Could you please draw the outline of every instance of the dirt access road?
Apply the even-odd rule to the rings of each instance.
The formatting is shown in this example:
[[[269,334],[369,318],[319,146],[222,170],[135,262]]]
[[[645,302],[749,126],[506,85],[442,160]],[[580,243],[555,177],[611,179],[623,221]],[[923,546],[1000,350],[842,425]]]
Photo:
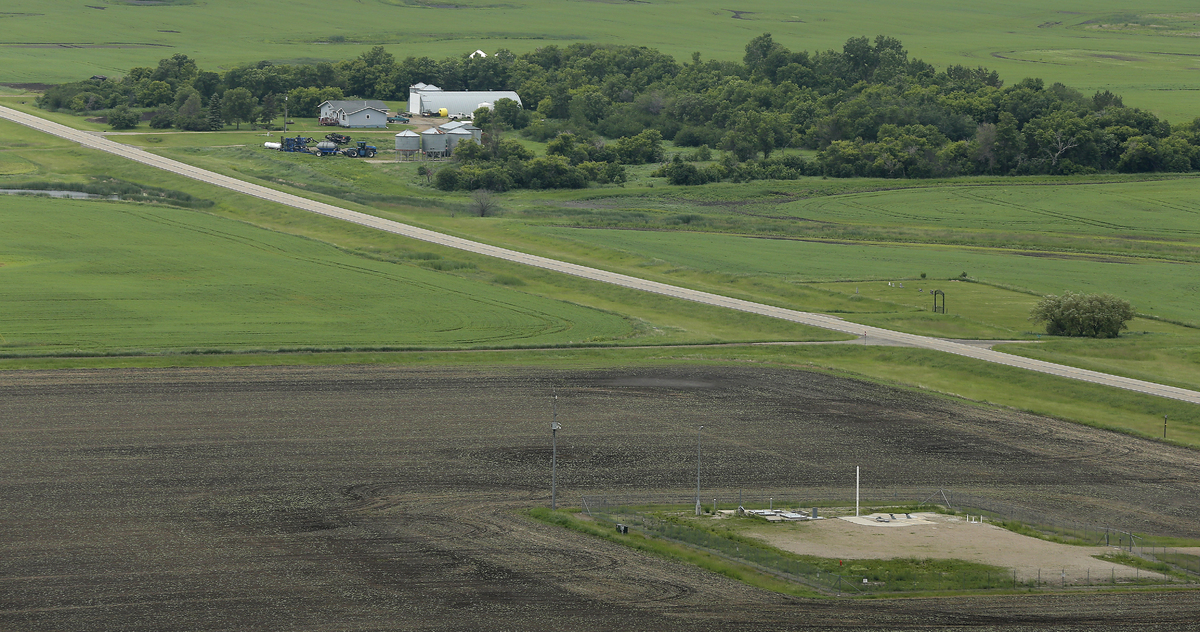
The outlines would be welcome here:
[[[850,323],[836,317],[781,308],[722,296],[559,261],[463,239],[344,209],[246,182],[155,155],[144,150],[114,142],[99,135],[84,132],[0,105],[0,116],[14,122],[135,161],[214,185],[318,214],[336,218],[415,239],[597,281],[780,319],[858,336],[877,339],[893,344],[925,348],[1049,374],[1200,404],[1200,392],[1010,355],[984,348],[943,340]]]
[[[1119,521],[1129,530],[1200,537],[1200,453],[1048,419],[964,405],[912,392],[796,370],[743,367],[672,367],[593,371],[410,369],[371,366],[0,372],[0,630],[593,630],[968,629],[1195,630],[1200,591],[1051,594],[916,600],[802,600],[761,592],[719,576],[527,520],[519,510],[549,504],[551,386],[558,393],[558,489],[561,504],[577,506],[581,494],[694,493],[697,425],[704,425],[703,491],[706,496],[773,491],[801,500],[807,492],[852,485],[855,464],[864,464],[864,484],[935,488],[943,486],[1082,520]],[[887,496],[886,487],[864,498]]]

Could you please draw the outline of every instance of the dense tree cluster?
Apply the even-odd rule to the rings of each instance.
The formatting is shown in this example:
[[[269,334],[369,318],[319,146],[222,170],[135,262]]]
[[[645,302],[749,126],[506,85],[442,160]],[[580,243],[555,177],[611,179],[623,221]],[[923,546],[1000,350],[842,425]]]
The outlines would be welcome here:
[[[536,157],[518,142],[502,138],[498,132],[492,132],[482,145],[468,142],[460,143],[455,150],[455,164],[441,168],[434,177],[434,185],[443,190],[487,190],[501,192],[516,188],[546,189],[557,188],[582,188],[593,182],[604,184],[626,182],[625,168],[616,161],[590,160],[585,154],[583,160],[577,160],[578,155],[567,156],[560,153],[550,153],[546,156]]]
[[[1116,338],[1120,331],[1127,328],[1127,322],[1135,317],[1135,312],[1130,303],[1109,294],[1085,294],[1066,292],[1061,296],[1049,295],[1037,304],[1031,312],[1030,319],[1034,322],[1046,322],[1046,334],[1079,337]]]
[[[70,111],[80,113],[107,111],[111,124],[113,112],[120,108],[147,110],[151,128],[174,128],[196,131],[222,129],[226,124],[259,123],[268,125],[282,114],[286,96],[289,113],[301,116],[314,116],[321,101],[344,98],[335,64],[297,65],[277,65],[267,62],[232,69],[222,74],[199,69],[195,61],[183,54],[175,54],[170,58],[161,60],[156,68],[135,67],[120,79],[96,78],[52,87],[39,98],[39,106],[46,109]],[[126,119],[121,119],[121,126],[128,126]],[[134,118],[134,126],[141,117]]]
[[[1147,112],[1124,106],[1120,97],[1104,90],[1089,97],[1066,86],[1029,78],[1007,87],[993,70],[952,66],[941,70],[909,56],[900,41],[886,36],[850,38],[839,50],[792,52],[765,34],[748,42],[742,62],[704,61],[698,52],[684,63],[647,47],[585,44],[545,47],[519,56],[503,49],[488,57],[396,58],[377,46],[350,60],[308,65],[279,65],[263,62],[216,73],[201,70],[187,55],[177,54],[153,68],[135,68],[120,80],[92,80],[54,87],[41,98],[42,107],[83,112],[121,107],[153,109],[152,125],[204,130],[228,123],[268,122],[277,116],[285,96],[291,113],[311,117],[322,100],[345,97],[403,99],[413,82],[433,83],[447,90],[516,90],[525,106],[510,103],[484,115],[485,121],[539,140],[553,140],[565,131],[573,137],[552,153],[575,169],[587,163],[632,164],[599,139],[636,138],[650,129],[679,146],[725,150],[726,159],[717,165],[665,166],[674,182],[701,182],[715,179],[811,175],[916,178],[977,174],[1068,174],[1094,172],[1192,171],[1200,167],[1200,121],[1173,126]],[[811,161],[775,161],[778,149],[803,146],[818,151]]]

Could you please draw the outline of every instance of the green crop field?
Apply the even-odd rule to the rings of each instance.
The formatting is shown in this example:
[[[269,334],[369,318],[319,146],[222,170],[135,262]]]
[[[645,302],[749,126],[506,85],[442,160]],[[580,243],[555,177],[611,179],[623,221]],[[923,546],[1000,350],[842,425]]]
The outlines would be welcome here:
[[[123,75],[132,66],[151,66],[178,51],[197,59],[202,67],[217,70],[264,59],[280,62],[334,61],[355,57],[372,45],[383,45],[396,56],[444,56],[504,48],[520,53],[550,44],[580,42],[638,44],[659,49],[682,60],[699,50],[708,58],[740,59],[746,42],[765,31],[791,50],[838,49],[849,36],[885,34],[902,40],[912,55],[939,66],[954,64],[995,68],[1010,83],[1030,75],[1065,83],[1085,92],[1108,89],[1124,96],[1126,102],[1179,122],[1200,116],[1200,93],[1194,87],[1196,33],[1200,31],[1194,3],[1168,0],[1144,9],[1113,0],[974,4],[944,0],[884,2],[830,3],[748,0],[734,5],[708,0],[647,0],[635,2],[584,0],[460,0],[450,3],[415,0],[366,0],[349,4],[296,0],[282,4],[265,0],[160,1],[98,0],[90,5],[9,0],[0,16],[0,83],[59,83],[98,74]]]
[[[1194,280],[1200,277],[1200,267],[1195,264],[1112,257],[1101,258],[1069,255],[1049,256],[1037,253],[928,245],[847,244],[674,232],[545,228],[551,236],[638,254],[647,259],[657,258],[671,265],[739,275],[771,275],[796,282],[860,280],[886,284],[890,280],[907,281],[905,289],[894,288],[893,292],[917,294],[917,290],[942,289],[953,294],[954,290],[944,282],[966,272],[973,278],[993,283],[1012,285],[1041,294],[1061,294],[1064,290],[1121,294],[1146,313],[1181,321],[1200,322],[1196,309],[1199,291]],[[919,275],[923,272],[933,278],[922,284]]]
[[[0,154],[0,165],[12,165],[11,174],[0,174],[0,189],[31,183],[87,183],[119,173],[123,181],[177,191],[212,205],[201,211],[105,201],[72,201],[0,194],[0,291],[3,295],[0,354],[27,356],[62,353],[174,352],[201,349],[250,351],[254,349],[514,346],[617,343],[624,344],[810,339],[831,341],[840,335],[761,317],[659,297],[638,300],[639,293],[477,257],[316,216],[208,186],[77,146],[5,121],[0,132],[13,141]],[[295,161],[290,172],[278,163],[222,159],[240,156],[277,158],[282,155],[257,147],[227,147],[258,143],[253,133],[154,135],[139,138],[192,139],[193,148],[162,143],[173,155],[205,165],[213,159],[232,175],[295,186],[297,192],[365,211],[364,202],[407,213],[453,215],[459,204],[372,193],[342,182],[386,183],[372,164],[283,155]],[[348,189],[361,199],[349,202],[320,194]]]
[[[631,324],[619,316],[437,273],[420,267],[373,261],[349,255],[322,243],[276,233],[194,211],[115,203],[0,196],[0,350],[9,354],[43,354],[49,352],[114,353],[132,351],[410,346],[547,345],[618,339],[632,333]]]

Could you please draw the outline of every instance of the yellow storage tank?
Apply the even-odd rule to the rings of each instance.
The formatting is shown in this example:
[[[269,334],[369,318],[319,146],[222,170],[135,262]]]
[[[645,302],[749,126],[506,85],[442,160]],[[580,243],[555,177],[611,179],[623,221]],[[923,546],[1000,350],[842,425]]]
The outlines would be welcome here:
[[[439,108],[438,113],[439,117],[447,117],[448,115],[448,109],[446,108]]]

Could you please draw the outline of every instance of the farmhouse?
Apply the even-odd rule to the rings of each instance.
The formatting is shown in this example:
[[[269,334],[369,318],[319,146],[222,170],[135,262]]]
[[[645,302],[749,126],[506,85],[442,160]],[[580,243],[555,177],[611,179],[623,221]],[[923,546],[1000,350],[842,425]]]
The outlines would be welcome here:
[[[323,125],[336,125],[349,128],[379,127],[384,128],[387,124],[388,108],[382,101],[376,100],[333,100],[320,103],[319,122]]]
[[[410,86],[408,109],[410,113],[419,115],[425,112],[436,113],[445,108],[447,115],[469,115],[485,103],[489,106],[499,99],[506,98],[521,103],[520,97],[513,91],[445,91],[434,85],[420,83]]]

